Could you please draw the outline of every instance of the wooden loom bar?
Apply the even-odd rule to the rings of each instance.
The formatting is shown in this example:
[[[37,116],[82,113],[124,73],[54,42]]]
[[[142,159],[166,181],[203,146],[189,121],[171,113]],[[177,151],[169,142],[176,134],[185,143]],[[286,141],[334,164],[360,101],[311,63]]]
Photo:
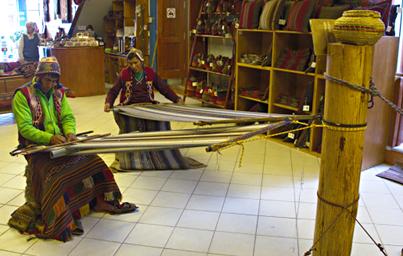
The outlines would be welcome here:
[[[203,121],[195,122],[194,124],[199,126],[210,125],[218,124],[239,123],[245,123],[266,122],[275,122],[287,120],[291,121],[296,120],[294,121],[301,120],[311,120],[315,118],[315,116],[309,115],[287,115],[289,116],[275,117],[263,117],[249,118],[233,119],[227,120],[207,121]]]
[[[37,145],[31,146],[24,148],[18,149],[11,152],[10,151],[10,155],[15,156],[20,154],[24,155],[28,155],[36,153],[41,152],[47,151],[52,149],[55,148],[72,145],[77,143],[82,142],[93,140],[99,138],[105,137],[110,135],[110,133],[106,133],[108,134],[94,135],[90,136],[73,141],[59,144],[51,145]]]

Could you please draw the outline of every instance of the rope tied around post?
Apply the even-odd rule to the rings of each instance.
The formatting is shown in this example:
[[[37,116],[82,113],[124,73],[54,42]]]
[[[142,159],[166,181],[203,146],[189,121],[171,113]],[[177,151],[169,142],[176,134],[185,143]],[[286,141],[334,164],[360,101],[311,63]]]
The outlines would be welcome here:
[[[350,203],[346,205],[342,205],[337,203],[332,202],[328,200],[323,197],[317,191],[317,196],[319,200],[331,206],[347,211],[351,217],[355,220],[367,235],[385,256],[387,256],[387,254],[384,247],[381,243],[377,243],[375,240],[364,227],[353,214],[352,210],[348,209],[359,201],[359,196]],[[309,250],[304,253],[304,256],[308,256],[312,254],[312,251],[314,251],[316,245],[322,238],[337,222],[342,215],[342,213],[345,211],[341,211],[334,219],[334,221],[322,232],[320,236],[313,244]]]
[[[330,130],[341,131],[348,132],[352,132],[365,131],[367,128],[367,123],[361,124],[345,124],[337,123],[326,120],[322,118],[322,126]]]
[[[349,208],[359,201],[359,196],[349,204],[346,205],[346,206],[332,202],[328,200],[323,197],[317,192],[317,195],[318,199],[325,203],[334,207],[340,208],[343,209],[348,210],[348,208]]]
[[[403,116],[403,109],[399,107],[390,100],[383,96],[376,86],[372,79],[370,80],[370,84],[369,88],[367,88],[361,85],[351,83],[342,79],[337,78],[326,73],[324,73],[324,76],[326,80],[345,86],[351,89],[359,91],[362,93],[369,94],[370,96],[368,108],[372,108],[374,105],[374,97],[378,97],[382,100],[398,113]]]

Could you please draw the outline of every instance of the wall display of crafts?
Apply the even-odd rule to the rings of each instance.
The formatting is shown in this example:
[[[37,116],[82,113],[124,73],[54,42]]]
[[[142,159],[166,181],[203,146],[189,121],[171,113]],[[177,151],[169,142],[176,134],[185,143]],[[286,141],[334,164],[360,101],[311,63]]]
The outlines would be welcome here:
[[[189,28],[191,39],[190,44],[188,75],[184,93],[185,97],[191,97],[199,100],[206,105],[224,108],[233,108],[234,59],[235,52],[234,27],[238,20],[241,5],[241,1],[237,0],[206,0],[202,1],[190,1],[190,21]]]
[[[234,94],[235,110],[241,110],[290,114],[305,114],[320,115],[323,111],[325,88],[325,80],[323,74],[326,68],[326,55],[315,55],[313,47],[314,45],[309,20],[313,18],[328,19],[336,19],[342,16],[344,11],[352,9],[360,9],[377,10],[381,15],[386,27],[395,23],[388,18],[388,14],[391,7],[391,1],[348,1],[320,1],[302,0],[298,1],[272,0],[266,1],[253,0],[242,2],[239,25],[236,35],[235,89]],[[286,133],[276,138],[285,142],[289,142],[313,152],[320,152],[322,132],[321,127],[305,131]],[[285,129],[299,128],[303,125],[293,124]],[[282,132],[280,129],[272,133]]]

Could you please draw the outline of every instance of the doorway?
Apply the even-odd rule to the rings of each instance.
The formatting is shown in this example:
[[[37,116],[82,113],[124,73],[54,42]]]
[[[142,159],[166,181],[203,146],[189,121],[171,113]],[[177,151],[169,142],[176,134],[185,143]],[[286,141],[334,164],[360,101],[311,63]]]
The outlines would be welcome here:
[[[187,1],[175,0],[165,0],[163,1],[158,1],[157,6],[157,14],[158,19],[157,24],[157,64],[158,74],[165,79],[182,79],[186,76],[188,39],[187,32],[187,21],[188,5]]]

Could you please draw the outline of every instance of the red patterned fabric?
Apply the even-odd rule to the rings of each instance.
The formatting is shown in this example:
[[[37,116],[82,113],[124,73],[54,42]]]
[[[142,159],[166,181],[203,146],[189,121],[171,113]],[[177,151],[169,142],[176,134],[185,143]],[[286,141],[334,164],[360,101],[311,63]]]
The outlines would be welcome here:
[[[308,32],[308,30],[309,20],[312,15],[314,9],[315,3],[315,1],[309,0],[301,0],[303,1],[298,1],[294,2],[291,8],[289,15],[287,19],[287,25],[285,29],[288,30],[303,32]]]
[[[124,105],[132,104],[137,103],[154,102],[155,103],[153,90],[154,88],[167,98],[173,102],[178,102],[179,98],[180,99],[164,80],[163,80],[149,67],[144,67],[144,73],[143,78],[138,81],[135,79],[135,75],[131,68],[127,67],[122,70],[119,75],[115,82],[114,86],[110,89],[106,98],[105,102],[110,104],[112,107],[120,92],[120,100],[119,104]]]
[[[277,67],[285,69],[304,71],[308,62],[310,58],[311,53],[310,49],[302,49],[294,50],[287,48],[286,47],[281,53],[277,62]]]
[[[40,238],[68,241],[72,239],[72,233],[75,228],[74,219],[80,219],[86,215],[95,207],[97,202],[96,198],[101,197],[105,198],[105,202],[112,204],[121,201],[121,193],[110,170],[99,156],[95,155],[81,156],[66,156],[55,159],[50,159],[49,154],[43,153],[39,153],[28,156],[27,176],[28,183],[32,192],[33,201],[29,204],[34,207],[28,212],[25,204],[12,213],[12,217],[9,221],[9,225],[22,232],[34,235]],[[29,224],[22,230],[21,222]]]
[[[240,20],[239,27],[242,28],[257,28],[259,24],[259,20],[260,14],[262,10],[263,5],[263,1],[259,0],[255,0],[249,1],[246,0],[242,2],[242,7],[240,15]]]
[[[133,83],[134,78],[133,77],[134,75],[130,68],[127,68],[122,70],[121,75],[122,82],[124,83],[125,87],[123,87],[124,92],[121,93],[120,98],[120,102],[124,104],[125,106],[131,100],[133,92],[132,87],[135,86],[139,86],[134,84]],[[154,71],[150,68],[144,68],[146,84],[148,82],[152,82],[154,79],[155,75]],[[150,97],[153,98],[154,96],[152,91],[148,93],[151,93]]]

